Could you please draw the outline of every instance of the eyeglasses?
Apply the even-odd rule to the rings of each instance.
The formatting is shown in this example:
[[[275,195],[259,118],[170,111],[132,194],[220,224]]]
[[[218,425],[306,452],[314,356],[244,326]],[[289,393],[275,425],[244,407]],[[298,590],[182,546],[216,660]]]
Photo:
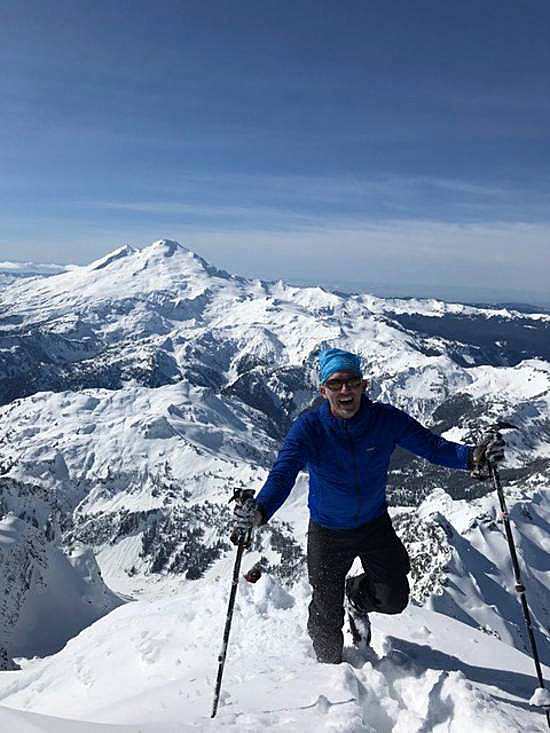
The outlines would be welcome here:
[[[355,389],[362,385],[362,377],[356,376],[343,379],[337,378],[327,380],[324,384],[330,391],[335,392],[340,391],[344,385],[351,389]]]

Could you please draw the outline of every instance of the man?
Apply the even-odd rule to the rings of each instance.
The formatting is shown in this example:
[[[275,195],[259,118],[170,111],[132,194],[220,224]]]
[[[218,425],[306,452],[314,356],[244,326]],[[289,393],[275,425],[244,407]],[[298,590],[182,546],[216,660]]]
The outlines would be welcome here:
[[[369,612],[394,614],[403,611],[408,603],[409,591],[407,575],[410,570],[408,553],[394,531],[387,509],[386,496],[387,472],[392,451],[398,445],[434,463],[451,468],[470,469],[478,478],[487,478],[489,463],[503,460],[504,444],[499,434],[490,433],[474,448],[448,441],[432,433],[404,412],[389,405],[370,401],[364,392],[368,382],[363,379],[359,356],[339,349],[322,351],[319,358],[322,405],[304,412],[292,425],[264,486],[255,499],[235,508],[236,527],[245,530],[268,521],[288,497],[299,471],[307,467],[309,474],[309,505],[310,515],[307,548],[307,564],[312,593],[307,627],[318,661],[337,664],[342,660],[344,611],[344,598],[347,600],[354,643],[368,644],[370,637]],[[360,558],[365,573],[345,580],[356,556]]]

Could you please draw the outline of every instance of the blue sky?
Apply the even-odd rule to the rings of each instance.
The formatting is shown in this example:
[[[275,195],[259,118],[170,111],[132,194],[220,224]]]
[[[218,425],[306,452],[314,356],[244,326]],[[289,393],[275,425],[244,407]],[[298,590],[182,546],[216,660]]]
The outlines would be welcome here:
[[[216,264],[244,275],[302,280],[376,283],[404,293],[418,286],[438,295],[440,288],[498,289],[511,298],[539,296],[550,289],[550,9],[548,2],[353,1],[159,2],[7,0],[0,9],[0,214],[0,259],[83,264],[127,242],[139,247],[163,236],[177,239]]]

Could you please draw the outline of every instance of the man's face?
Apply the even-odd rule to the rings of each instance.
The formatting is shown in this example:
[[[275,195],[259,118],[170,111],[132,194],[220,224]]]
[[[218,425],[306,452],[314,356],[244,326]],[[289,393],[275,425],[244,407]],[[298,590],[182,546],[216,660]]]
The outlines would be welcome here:
[[[321,385],[320,392],[323,398],[328,400],[331,412],[334,417],[342,419],[348,419],[354,416],[359,409],[361,401],[361,396],[367,384],[367,380],[362,379],[352,372],[344,371],[340,371],[332,374],[325,384]],[[340,387],[337,389],[330,389],[331,385],[333,388]]]

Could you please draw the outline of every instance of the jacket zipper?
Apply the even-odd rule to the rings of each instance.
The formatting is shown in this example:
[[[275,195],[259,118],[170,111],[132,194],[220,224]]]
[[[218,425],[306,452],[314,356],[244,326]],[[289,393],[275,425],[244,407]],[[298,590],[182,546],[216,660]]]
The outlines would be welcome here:
[[[357,524],[360,516],[361,504],[361,490],[359,472],[358,468],[355,444],[352,435],[345,425],[347,435],[349,442],[352,455],[354,472],[355,482],[355,489],[357,496],[357,510],[354,518]]]

